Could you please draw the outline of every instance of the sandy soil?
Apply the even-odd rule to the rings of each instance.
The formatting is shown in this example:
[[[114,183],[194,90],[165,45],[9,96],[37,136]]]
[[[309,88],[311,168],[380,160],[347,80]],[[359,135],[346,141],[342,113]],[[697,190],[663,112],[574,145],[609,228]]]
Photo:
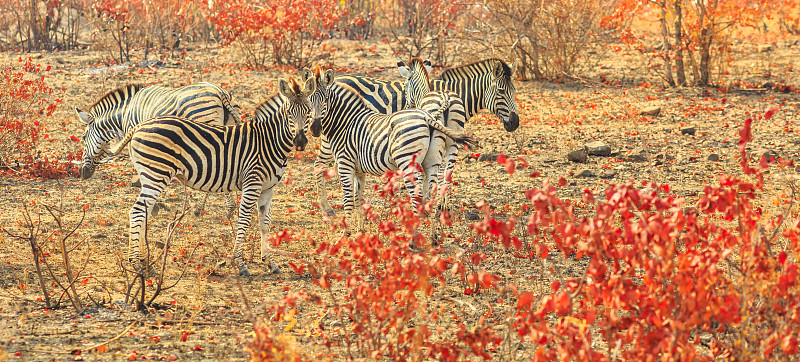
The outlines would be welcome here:
[[[233,230],[224,217],[223,197],[213,195],[204,215],[186,217],[179,226],[169,255],[179,261],[168,263],[167,280],[179,282],[155,301],[160,306],[147,313],[133,311],[123,302],[125,277],[117,260],[127,243],[128,211],[139,191],[128,184],[134,172],[124,155],[100,166],[93,178],[41,181],[0,175],[0,224],[11,230],[18,230],[24,204],[35,214],[39,205],[63,205],[65,225],[79,223],[83,205],[89,204],[85,219],[69,242],[85,241],[71,254],[78,269],[87,263],[78,290],[89,307],[80,315],[63,299],[60,308],[45,309],[28,245],[19,240],[0,234],[0,348],[14,360],[122,359],[136,351],[138,357],[193,359],[247,359],[245,347],[252,329],[238,284],[258,314],[290,290],[316,289],[308,275],[299,277],[286,265],[295,255],[305,259],[313,250],[304,239],[283,245],[277,260],[286,273],[276,276],[267,273],[264,266],[252,260],[254,243],[247,246],[246,254],[252,277],[236,280],[234,266],[215,267],[218,262],[230,260]],[[613,84],[567,80],[560,83],[516,82],[522,127],[509,135],[493,115],[482,113],[469,121],[467,128],[480,142],[478,149],[462,153],[454,176],[453,199],[455,222],[444,247],[447,255],[474,248],[470,225],[478,216],[474,203],[484,199],[498,216],[523,215],[524,190],[564,177],[569,184],[560,191],[562,197],[578,197],[584,188],[596,191],[631,180],[667,183],[691,205],[720,174],[740,174],[737,156],[738,128],[749,115],[759,114],[770,105],[780,105],[781,111],[771,121],[755,123],[752,151],[767,149],[796,159],[800,128],[796,130],[800,95],[763,90],[662,89],[659,80],[647,76],[640,55],[613,54],[587,73],[596,81],[602,72]],[[81,136],[85,126],[74,114],[73,107],[86,108],[109,90],[127,83],[151,83],[174,86],[203,81],[215,82],[229,89],[247,114],[274,89],[278,71],[254,71],[237,64],[236,53],[230,49],[195,47],[182,59],[167,59],[152,68],[107,68],[100,53],[84,51],[34,55],[38,63],[54,67],[46,81],[55,88],[63,88],[64,103],[46,122],[51,141],[41,143],[41,151],[64,153],[81,149],[69,136]],[[311,147],[290,161],[285,184],[276,192],[273,204],[273,227],[303,231],[321,241],[335,237],[311,202],[317,200],[310,174],[316,142],[313,138]],[[796,43],[779,43],[768,55],[747,47],[734,75],[758,86],[767,81],[797,85]],[[343,71],[399,80],[390,48],[382,43],[336,42],[332,61]],[[518,264],[501,251],[488,248],[487,270],[529,290],[546,291],[553,277],[543,265]],[[515,301],[499,302],[496,294],[465,295],[455,282],[437,291],[433,300],[468,321],[477,319],[489,304],[502,309]],[[162,197],[163,209],[150,220],[150,240],[164,240],[166,225],[182,207],[185,191],[176,184]],[[567,161],[566,154],[595,139],[610,145],[612,156],[590,156],[586,164]],[[509,174],[493,160],[498,153],[526,159],[531,167]],[[582,265],[553,256],[552,264],[568,276],[580,274]],[[779,173],[769,179],[771,193],[786,192]],[[659,116],[639,116],[639,111],[652,106],[662,107]],[[46,236],[55,228],[49,215],[41,209]],[[182,261],[196,247],[190,266],[181,279]],[[629,155],[644,146],[644,162],[629,161]],[[337,206],[341,193],[333,182],[326,185]],[[106,352],[87,352],[91,346],[110,340]],[[367,192],[366,198],[380,208],[382,203],[376,192]],[[3,54],[0,62],[13,64],[20,54]],[[684,127],[695,127],[694,135],[681,133]],[[576,177],[585,169],[595,176]],[[767,70],[775,74],[771,79],[762,76]],[[367,179],[371,186],[380,179],[372,177]],[[535,170],[541,177],[528,177]]]

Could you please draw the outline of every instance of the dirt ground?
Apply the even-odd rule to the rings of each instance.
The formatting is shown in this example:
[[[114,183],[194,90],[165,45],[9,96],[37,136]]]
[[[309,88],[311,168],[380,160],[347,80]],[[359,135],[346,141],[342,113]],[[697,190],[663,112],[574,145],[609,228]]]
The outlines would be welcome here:
[[[584,189],[599,190],[631,180],[666,183],[691,206],[701,194],[704,186],[715,183],[720,174],[738,175],[738,128],[748,116],[762,113],[769,105],[779,105],[781,110],[771,121],[755,123],[752,151],[770,150],[797,160],[800,137],[798,119],[799,94],[760,89],[663,88],[659,79],[647,75],[643,58],[635,54],[611,54],[586,73],[592,81],[516,82],[521,125],[515,133],[507,133],[493,114],[481,114],[468,121],[467,129],[481,142],[477,149],[462,153],[454,175],[453,204],[456,209],[454,225],[444,247],[447,255],[473,247],[469,226],[478,216],[474,203],[484,199],[500,217],[523,215],[524,190],[564,177],[569,183],[559,191],[562,197],[578,197]],[[89,307],[78,316],[64,299],[60,308],[45,309],[28,245],[19,240],[0,234],[0,350],[13,360],[125,359],[135,350],[137,358],[211,360],[242,360],[248,358],[244,348],[253,329],[243,304],[239,284],[257,314],[291,290],[317,288],[308,276],[298,277],[287,264],[295,254],[301,258],[314,250],[303,240],[282,245],[276,259],[285,273],[274,276],[252,258],[255,242],[246,246],[246,261],[253,276],[236,280],[234,266],[215,267],[219,261],[229,261],[232,245],[232,228],[224,218],[223,196],[213,194],[203,216],[186,216],[174,237],[171,258],[196,247],[191,268],[180,278],[182,263],[168,263],[167,278],[179,283],[155,300],[160,307],[148,313],[131,311],[131,306],[123,303],[125,278],[117,258],[127,244],[128,212],[139,191],[128,184],[134,172],[124,155],[101,165],[90,180],[42,181],[0,175],[0,224],[11,230],[18,230],[24,204],[35,214],[40,209],[47,228],[53,228],[50,216],[39,205],[62,205],[66,225],[79,223],[83,205],[89,204],[86,217],[70,241],[85,241],[72,254],[78,269],[86,263],[86,282],[77,287]],[[50,139],[39,146],[44,152],[75,152],[81,148],[69,136],[81,137],[84,127],[72,107],[87,108],[106,92],[127,83],[151,83],[172,87],[201,81],[215,82],[230,90],[246,114],[274,90],[278,71],[254,71],[238,64],[235,50],[196,46],[184,58],[168,59],[151,67],[106,67],[103,54],[87,50],[33,55],[37,63],[53,66],[46,83],[59,90],[64,102],[46,122]],[[305,152],[290,159],[285,183],[274,195],[273,222],[275,229],[305,230],[307,234],[323,241],[339,235],[330,232],[313,203],[317,199],[311,175],[316,139]],[[768,52],[758,52],[755,45],[742,46],[730,75],[757,87],[767,82],[799,85],[797,56],[800,46],[797,42],[779,42]],[[337,41],[330,44],[337,50],[331,60],[341,71],[399,80],[391,50],[386,44]],[[487,263],[487,270],[531,291],[546,291],[553,277],[543,265],[520,265],[496,251]],[[502,304],[492,292],[466,296],[456,284],[450,284],[434,295],[435,303],[447,306],[466,320],[477,319],[489,304]],[[181,208],[186,194],[176,183],[162,198],[163,208],[150,222],[150,240],[163,240],[167,224]],[[595,139],[610,145],[612,156],[589,156],[587,164],[570,162],[565,155]],[[526,159],[530,167],[510,175],[493,159],[498,153]],[[580,267],[554,255],[552,262],[567,274],[580,274]],[[790,175],[775,173],[768,180],[771,193],[787,192],[781,179]],[[335,182],[326,184],[336,206],[341,195]],[[640,116],[639,111],[652,106],[662,107],[658,116]],[[1,54],[2,64],[13,64],[21,54]],[[87,352],[92,346],[109,341],[105,352]],[[377,194],[367,190],[366,199],[381,207]],[[643,161],[631,161],[641,146]],[[680,132],[687,127],[694,127],[694,135]],[[601,72],[612,84],[599,83]],[[534,170],[542,176],[529,177]],[[371,176],[370,185],[380,180]]]

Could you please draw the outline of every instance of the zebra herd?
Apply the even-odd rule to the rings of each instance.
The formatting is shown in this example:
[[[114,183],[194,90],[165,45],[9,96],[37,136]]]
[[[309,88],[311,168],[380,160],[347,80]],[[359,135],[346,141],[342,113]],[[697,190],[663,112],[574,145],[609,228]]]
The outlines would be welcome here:
[[[414,57],[408,65],[399,61],[398,68],[406,82],[390,82],[366,77],[345,75],[335,78],[333,70],[303,69],[299,81],[291,76],[278,78],[278,92],[257,106],[253,120],[242,123],[229,93],[213,84],[201,83],[174,89],[128,85],[108,93],[86,111],[75,110],[87,126],[83,139],[85,153],[79,175],[84,179],[91,177],[98,162],[108,155],[116,154],[129,144],[131,160],[141,181],[141,191],[130,211],[129,260],[138,266],[142,235],[146,234],[148,216],[160,195],[172,180],[176,179],[188,187],[205,192],[243,192],[239,206],[234,256],[240,275],[250,275],[242,257],[242,247],[251,222],[253,207],[258,206],[262,259],[274,274],[281,271],[271,259],[267,242],[271,222],[270,209],[274,189],[284,173],[291,150],[305,150],[308,133],[321,139],[315,170],[320,206],[327,216],[334,216],[324,186],[323,170],[335,160],[341,184],[346,225],[353,222],[353,212],[360,209],[366,174],[379,175],[391,169],[414,173],[406,179],[406,187],[415,205],[442,186],[453,166],[459,147],[476,143],[464,131],[465,122],[481,109],[488,109],[500,118],[506,130],[512,133],[519,125],[511,68],[500,59],[490,59],[447,70],[437,79],[430,80],[430,62]],[[111,148],[110,142],[119,136],[123,140]],[[230,211],[233,202],[226,196]]]

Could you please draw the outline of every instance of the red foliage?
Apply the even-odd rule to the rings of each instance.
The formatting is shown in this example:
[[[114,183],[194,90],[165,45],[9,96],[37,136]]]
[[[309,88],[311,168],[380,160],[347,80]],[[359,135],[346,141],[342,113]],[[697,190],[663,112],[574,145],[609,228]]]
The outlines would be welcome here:
[[[320,0],[271,0],[262,2],[251,0],[232,0],[234,1],[215,2],[212,7],[204,0],[206,15],[222,36],[225,44],[230,44],[237,40],[243,47],[247,58],[254,66],[265,66],[268,60],[280,65],[292,65],[299,68],[307,65],[310,60],[321,51],[318,47],[320,41],[327,38],[340,19],[339,10],[335,2]]]

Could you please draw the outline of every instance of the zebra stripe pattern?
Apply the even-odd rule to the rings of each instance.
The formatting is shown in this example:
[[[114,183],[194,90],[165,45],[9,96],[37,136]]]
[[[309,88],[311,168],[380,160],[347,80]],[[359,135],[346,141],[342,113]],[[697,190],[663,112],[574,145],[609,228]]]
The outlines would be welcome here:
[[[172,115],[203,123],[223,125],[236,124],[240,118],[239,112],[231,105],[231,94],[214,84],[204,82],[173,89],[157,86],[126,85],[108,93],[90,107],[88,113],[76,108],[76,113],[87,125],[83,138],[84,148],[83,161],[80,171],[81,179],[87,179],[92,176],[99,161],[107,155],[111,140],[126,133],[142,121],[160,115]]]
[[[432,137],[431,146],[423,163],[429,168],[438,171],[429,176],[426,186],[425,195],[434,192],[434,185],[445,188],[445,181],[454,164],[458,150],[457,144],[436,130]],[[431,69],[431,62],[415,57],[410,60],[408,66],[403,62],[398,62],[398,69],[406,81],[404,85],[406,102],[406,108],[418,108],[430,111],[430,102],[422,103],[422,99],[432,91],[429,73]],[[457,93],[447,90],[443,90],[449,97],[456,100],[450,108],[444,114],[444,125],[458,131],[464,131],[464,126],[466,119],[463,103]],[[447,159],[453,162],[445,162],[445,153],[449,154]]]
[[[317,80],[316,92],[309,97],[310,106],[326,110],[320,119],[315,120],[311,127],[312,135],[322,137],[322,145],[315,166],[317,185],[321,185],[323,180],[322,167],[335,159],[343,192],[343,207],[347,223],[351,223],[354,207],[361,204],[365,174],[380,175],[389,170],[398,170],[415,173],[413,179],[405,178],[406,187],[417,207],[422,189],[422,175],[414,165],[426,157],[431,139],[431,128],[436,129],[461,144],[472,144],[472,140],[464,134],[445,127],[436,121],[449,106],[450,100],[446,94],[431,92],[421,103],[433,102],[438,105],[427,105],[430,109],[437,108],[433,113],[418,109],[399,111],[388,115],[380,114],[368,106],[360,95],[350,87],[334,81],[333,73],[330,69],[322,75],[318,67],[313,78]],[[327,194],[320,186],[320,203],[327,206],[325,212],[329,215],[335,215],[327,202]],[[320,103],[326,104],[321,108]]]
[[[227,127],[210,125],[174,116],[160,116],[137,125],[113,151],[118,152],[129,142],[131,159],[142,183],[140,194],[130,211],[129,259],[138,264],[142,235],[146,233],[148,216],[161,193],[174,178],[193,189],[209,192],[228,192],[242,190],[242,197],[239,210],[234,256],[240,275],[250,275],[242,259],[242,247],[250,224],[253,207],[258,205],[262,260],[268,261],[270,272],[279,273],[280,269],[272,262],[267,245],[271,219],[270,210],[273,191],[284,173],[289,153],[294,150],[303,151],[307,143],[305,132],[309,115],[307,95],[313,93],[316,85],[314,81],[306,82],[303,88],[292,78],[288,80],[282,78],[278,80],[280,96],[274,95],[257,107],[255,121]]]
[[[445,70],[440,77],[432,80],[431,84],[433,91],[452,90],[463,100],[466,109],[467,120],[481,110],[487,109],[496,115],[503,123],[505,129],[509,132],[515,131],[519,127],[518,108],[515,98],[516,90],[511,78],[514,71],[503,60],[492,58]],[[387,81],[361,76],[344,75],[336,78],[337,81],[348,85],[357,91],[367,102],[369,106],[381,113],[391,113],[406,108],[405,103],[404,82]]]

